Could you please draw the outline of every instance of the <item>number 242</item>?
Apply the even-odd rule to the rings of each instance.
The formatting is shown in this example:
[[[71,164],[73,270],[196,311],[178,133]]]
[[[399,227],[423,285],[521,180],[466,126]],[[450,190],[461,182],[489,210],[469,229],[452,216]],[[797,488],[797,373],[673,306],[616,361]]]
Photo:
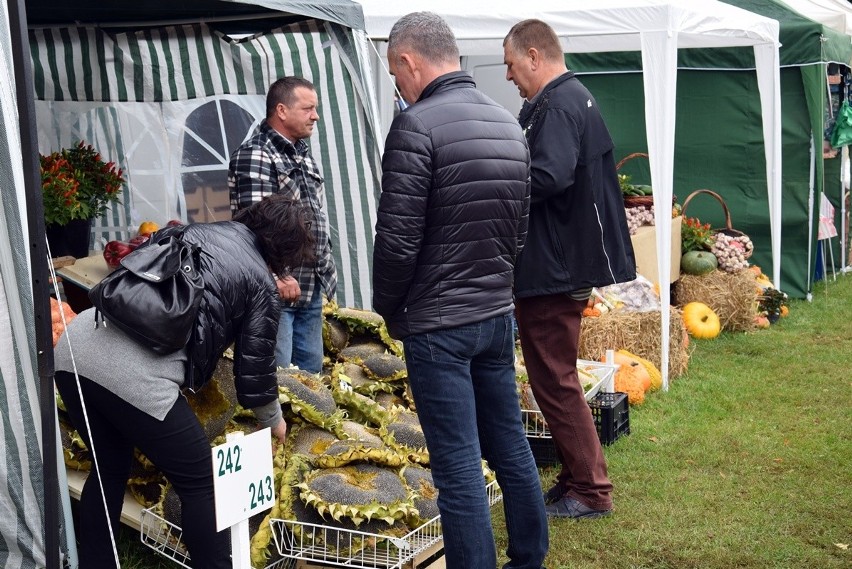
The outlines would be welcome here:
[[[240,460],[241,450],[240,446],[234,446],[233,449],[228,449],[226,453],[221,449],[218,450],[216,455],[218,462],[218,476],[221,477],[231,473],[237,472],[241,470]]]

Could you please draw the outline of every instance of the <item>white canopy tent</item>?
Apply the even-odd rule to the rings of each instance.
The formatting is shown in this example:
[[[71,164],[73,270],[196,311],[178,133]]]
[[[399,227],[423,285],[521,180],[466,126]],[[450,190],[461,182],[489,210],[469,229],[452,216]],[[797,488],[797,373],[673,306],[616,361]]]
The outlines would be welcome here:
[[[803,15],[813,20],[821,23],[829,27],[845,34],[852,35],[852,4],[847,0],[782,0],[782,2]]]
[[[560,37],[566,52],[641,51],[644,77],[645,111],[649,159],[656,214],[659,283],[668,282],[672,260],[670,254],[671,226],[668,221],[673,190],[674,148],[677,76],[677,49],[753,46],[762,110],[770,216],[774,283],[780,282],[781,140],[778,22],[714,0],[602,0],[592,3],[581,0],[533,0],[521,3],[504,0],[413,0],[403,3],[392,3],[381,0],[358,0],[364,10],[367,35],[384,51],[391,27],[404,14],[425,9],[443,16],[455,33],[462,56],[502,54],[502,40],[513,24],[527,18],[539,18],[549,23]],[[670,296],[668,286],[660,289],[662,328],[661,370],[666,390],[668,383]],[[389,105],[393,99],[388,95],[379,105]]]

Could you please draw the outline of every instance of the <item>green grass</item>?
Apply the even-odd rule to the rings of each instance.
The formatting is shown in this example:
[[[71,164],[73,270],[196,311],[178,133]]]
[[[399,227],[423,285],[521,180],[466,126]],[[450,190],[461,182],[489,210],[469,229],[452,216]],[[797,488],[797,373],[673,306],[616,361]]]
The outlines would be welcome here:
[[[604,450],[614,488],[615,513],[611,518],[589,521],[551,520],[551,546],[547,561],[548,568],[827,568],[852,566],[852,552],[835,544],[852,544],[852,435],[852,377],[846,367],[852,360],[852,277],[845,276],[827,286],[819,285],[813,302],[793,301],[790,315],[769,329],[750,333],[725,334],[714,340],[696,341],[687,374],[673,381],[668,392],[650,395],[644,406],[631,408],[631,434]],[[494,519],[499,548],[505,551],[505,530],[501,511]],[[543,482],[552,482],[555,470],[542,471]]]
[[[674,380],[668,392],[652,394],[641,407],[631,408],[631,434],[605,449],[609,473],[615,487],[613,517],[590,521],[553,520],[550,529],[550,551],[546,562],[548,569],[729,568],[852,568],[852,552],[835,544],[852,544],[852,376],[846,366],[852,363],[852,276],[840,276],[837,281],[818,286],[812,303],[792,301],[790,315],[769,329],[746,334],[725,334],[714,340],[696,341],[687,374]],[[138,535],[125,529],[119,546],[123,568],[174,567],[138,543]],[[500,507],[495,508],[494,524],[499,553],[506,551],[506,534]],[[554,478],[554,469],[541,472],[545,485]]]

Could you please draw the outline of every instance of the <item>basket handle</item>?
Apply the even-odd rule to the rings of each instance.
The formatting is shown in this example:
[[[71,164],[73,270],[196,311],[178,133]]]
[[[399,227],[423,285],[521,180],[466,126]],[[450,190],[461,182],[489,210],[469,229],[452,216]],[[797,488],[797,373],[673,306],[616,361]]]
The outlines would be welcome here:
[[[626,156],[617,163],[615,167],[618,171],[625,163],[634,158],[641,157],[648,158],[648,153],[636,152]]]
[[[685,199],[681,207],[681,212],[685,219],[687,206],[694,196],[701,194],[706,194],[711,196],[717,200],[722,206],[725,216],[725,221],[726,229],[731,230],[733,229],[729,210],[723,198],[718,194],[708,189],[698,189],[689,194]]]

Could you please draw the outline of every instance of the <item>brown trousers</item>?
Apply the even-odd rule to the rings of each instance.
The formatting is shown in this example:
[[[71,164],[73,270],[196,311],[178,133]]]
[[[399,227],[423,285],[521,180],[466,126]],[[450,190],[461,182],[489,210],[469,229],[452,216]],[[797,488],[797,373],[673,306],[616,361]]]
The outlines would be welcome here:
[[[566,488],[566,494],[595,509],[612,509],[612,484],[608,478],[606,464],[592,415],[579,382],[576,368],[581,316],[587,301],[575,301],[565,294],[555,294],[528,298],[516,299],[516,315],[525,363],[533,393],[551,433],[562,468],[556,482]]]

